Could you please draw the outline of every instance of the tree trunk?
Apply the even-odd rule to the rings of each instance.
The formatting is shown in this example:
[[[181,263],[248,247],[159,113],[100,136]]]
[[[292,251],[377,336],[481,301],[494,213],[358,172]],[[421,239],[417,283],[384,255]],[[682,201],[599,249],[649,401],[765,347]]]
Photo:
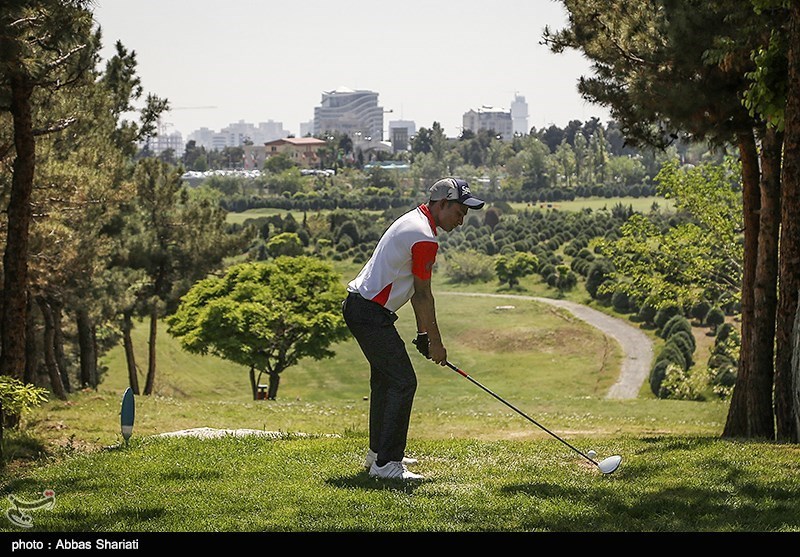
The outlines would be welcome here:
[[[791,373],[792,389],[792,398],[796,411],[794,412],[795,428],[795,436],[800,438],[800,410],[800,306],[798,306],[796,315],[794,321],[792,337]],[[797,295],[800,296],[800,291]]]
[[[148,370],[144,394],[149,395],[153,393],[156,370],[156,343],[157,335],[158,313],[157,304],[154,303],[150,315],[150,326],[148,346]]]
[[[792,354],[800,358],[796,353],[798,331],[796,321],[798,317],[798,291],[800,287],[800,90],[796,86],[788,88],[785,114],[784,143],[784,155],[781,184],[781,228],[778,308],[776,323],[775,394],[776,437],[778,441],[800,442],[800,429],[795,425],[800,416],[800,406],[796,400],[798,384],[793,385]],[[800,3],[792,2],[790,10],[788,65],[788,83],[800,84]],[[792,335],[793,326],[795,338],[793,342]]]
[[[123,334],[123,344],[125,353],[129,379],[129,386],[135,395],[140,395],[139,389],[137,369],[135,361],[135,357],[131,335],[132,325],[130,314],[126,313],[123,316],[122,332]]]
[[[747,397],[747,386],[751,369],[752,341],[752,330],[754,318],[754,279],[756,270],[759,230],[760,190],[759,165],[755,139],[752,133],[743,133],[738,136],[738,144],[742,168],[743,199],[744,253],[741,296],[742,311],[741,318],[741,345],[737,377],[730,403],[727,420],[721,437],[747,437],[748,410]]]
[[[62,315],[62,306],[60,302],[56,300],[50,300],[53,316],[54,338],[54,355],[58,371],[61,377],[66,392],[69,393],[73,392],[70,381],[68,371],[64,348],[63,322]]]
[[[37,344],[36,325],[36,321],[33,302],[31,296],[27,294],[26,337],[26,359],[25,370],[23,380],[26,384],[37,384],[38,373],[37,373],[39,361],[39,352]]]
[[[57,366],[55,354],[54,341],[55,331],[52,310],[46,300],[40,297],[37,301],[44,319],[43,346],[45,365],[50,381],[50,389],[57,398],[61,400],[67,400],[67,395]]]
[[[255,371],[254,366],[250,367],[249,377],[250,381],[253,400],[257,400],[257,387],[255,375]]]
[[[267,395],[267,400],[275,400],[276,398],[280,380],[280,372],[269,372],[269,383]]]
[[[89,387],[96,389],[99,383],[98,379],[97,364],[97,356],[95,348],[95,337],[89,314],[85,309],[81,308],[76,311],[76,319],[80,360],[80,385],[83,387]]]
[[[0,321],[2,357],[0,367],[0,373],[21,380],[25,373],[27,307],[29,226],[32,219],[31,200],[35,168],[35,138],[33,132],[32,112],[30,99],[34,88],[26,76],[17,71],[9,71],[7,77],[10,88],[10,110],[13,121],[14,144],[16,155],[13,165],[10,196],[7,210],[7,225],[6,244],[3,261],[2,317]]]
[[[747,390],[748,419],[747,438],[774,439],[773,386],[774,380],[774,348],[777,295],[778,239],[780,216],[780,176],[782,136],[770,127],[763,136],[761,150],[761,201],[757,263],[754,290],[754,314],[751,359],[751,371],[748,377]]]

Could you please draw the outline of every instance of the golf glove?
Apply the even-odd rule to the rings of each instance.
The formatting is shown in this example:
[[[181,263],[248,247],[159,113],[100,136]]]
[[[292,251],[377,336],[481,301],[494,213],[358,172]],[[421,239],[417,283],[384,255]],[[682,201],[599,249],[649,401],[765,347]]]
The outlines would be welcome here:
[[[427,333],[417,333],[417,337],[411,342],[416,346],[418,351],[425,357],[429,359],[429,339]]]

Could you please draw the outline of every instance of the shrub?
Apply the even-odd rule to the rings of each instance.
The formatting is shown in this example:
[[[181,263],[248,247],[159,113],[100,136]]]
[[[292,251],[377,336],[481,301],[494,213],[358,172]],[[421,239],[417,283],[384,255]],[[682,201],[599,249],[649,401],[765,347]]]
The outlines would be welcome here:
[[[691,332],[684,330],[679,329],[672,332],[667,339],[668,341],[674,338],[681,338],[685,340],[689,345],[692,349],[692,351],[696,350],[697,344],[694,336]]]
[[[692,337],[692,327],[688,320],[682,315],[678,314],[669,319],[665,324],[660,333],[659,336],[664,339],[668,339],[673,334],[680,331],[686,332]]]
[[[738,333],[733,325],[729,323],[723,323],[718,329],[716,335],[715,342],[715,346],[716,346],[725,342],[730,338],[738,338]]]
[[[343,222],[337,231],[335,237],[335,242],[338,243],[344,235],[349,236],[354,246],[361,241],[361,236],[357,224],[351,220]]]
[[[586,284],[585,286],[587,291],[591,297],[596,299],[598,295],[598,288],[609,276],[613,271],[613,265],[608,259],[598,259],[592,263],[587,274]]]
[[[715,372],[712,379],[714,385],[728,388],[732,388],[735,383],[737,375],[737,368],[735,363],[729,361],[728,363],[723,364],[718,367],[714,368]]]
[[[674,316],[682,313],[681,308],[676,304],[672,303],[672,304],[667,305],[658,310],[654,318],[654,323],[658,330],[662,330],[668,321]]]
[[[672,344],[681,352],[686,362],[686,369],[690,368],[693,364],[693,357],[695,349],[695,345],[693,340],[690,340],[690,336],[683,331],[671,335],[666,344]]]
[[[658,310],[648,299],[642,305],[639,310],[637,316],[640,322],[650,324],[654,324],[654,319]]]
[[[14,426],[18,424],[22,415],[27,412],[47,401],[47,390],[21,381],[10,376],[0,375],[0,420],[3,425]]]
[[[487,209],[484,215],[484,224],[489,227],[493,229],[499,224],[501,212],[495,207],[490,207],[492,208]]]
[[[705,318],[705,324],[711,327],[715,333],[719,326],[725,322],[725,315],[723,311],[718,307],[712,307],[708,312]]]
[[[696,319],[698,323],[703,324],[706,316],[711,307],[710,303],[704,300],[700,300],[693,305],[690,311],[690,316]]]
[[[488,281],[494,278],[494,261],[492,257],[472,250],[449,253],[445,261],[444,269],[444,273],[447,278],[453,282],[460,283],[471,283],[481,281]]]
[[[558,266],[558,274],[556,282],[556,287],[561,291],[568,291],[573,289],[577,284],[577,275],[565,265]]]
[[[538,258],[534,255],[524,252],[517,252],[510,256],[501,255],[495,259],[494,269],[501,284],[508,283],[511,288],[515,287],[519,282],[522,277],[535,273],[539,263]]]
[[[682,369],[688,369],[688,362],[679,348],[673,343],[666,343],[657,357],[656,360],[666,360],[680,366]]]
[[[670,365],[674,365],[673,363],[667,360],[657,360],[651,369],[649,380],[650,388],[654,395],[659,396],[661,389],[661,385],[666,375],[667,369]]]
[[[732,358],[728,355],[723,353],[717,353],[711,355],[708,361],[708,367],[715,370],[726,367],[732,367],[736,365]]]
[[[586,260],[577,258],[572,261],[570,265],[572,270],[581,275],[585,277],[588,271],[589,264]]]
[[[283,255],[290,256],[295,256],[303,254],[303,245],[301,239],[296,233],[284,232],[270,239],[267,243],[267,250],[272,258],[276,258]],[[345,236],[346,239],[350,238]]]
[[[708,384],[707,372],[699,372],[691,373],[674,365],[669,365],[666,369],[664,378],[660,385],[659,398],[666,398],[680,400],[691,400],[700,401],[705,400],[704,392]]]
[[[617,311],[621,313],[626,313],[629,311],[630,303],[629,295],[624,291],[620,290],[616,290],[611,298],[612,307]]]
[[[552,263],[548,263],[541,266],[539,270],[539,274],[545,279],[549,276],[555,273],[555,267]]]
[[[353,247],[353,241],[349,235],[342,235],[336,245],[335,248],[338,253],[342,253],[347,251]]]
[[[616,290],[618,286],[617,281],[611,278],[606,278],[600,285],[597,290],[596,299],[606,305],[610,304],[612,295]]]

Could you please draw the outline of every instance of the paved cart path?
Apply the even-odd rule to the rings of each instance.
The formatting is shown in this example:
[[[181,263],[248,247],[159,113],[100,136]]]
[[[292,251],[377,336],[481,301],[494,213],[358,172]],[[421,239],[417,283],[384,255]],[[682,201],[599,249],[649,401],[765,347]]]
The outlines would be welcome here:
[[[640,330],[621,319],[610,316],[584,305],[569,301],[530,296],[506,294],[470,293],[440,291],[435,295],[452,295],[531,300],[566,309],[578,318],[595,327],[618,342],[623,350],[623,361],[618,380],[608,391],[605,398],[616,399],[629,399],[636,398],[640,389],[648,377],[653,355],[653,344],[649,337]]]

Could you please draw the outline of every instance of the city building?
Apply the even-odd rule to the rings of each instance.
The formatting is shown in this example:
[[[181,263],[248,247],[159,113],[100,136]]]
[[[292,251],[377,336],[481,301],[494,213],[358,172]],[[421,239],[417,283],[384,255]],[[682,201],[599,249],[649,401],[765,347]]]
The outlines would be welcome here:
[[[183,156],[185,149],[182,134],[178,131],[167,133],[163,131],[162,132],[144,141],[140,142],[140,148],[147,146],[150,152],[155,155],[159,155],[163,152],[169,149],[173,151],[175,159]]]
[[[526,135],[530,134],[530,129],[528,125],[528,106],[524,96],[516,94],[514,100],[511,104],[511,115],[513,127],[513,134]]]
[[[302,137],[313,135],[314,131],[314,123],[313,118],[312,120],[305,122],[300,123],[300,132],[299,136]]]
[[[411,138],[416,134],[416,126],[414,121],[404,120],[389,121],[389,140],[392,146],[393,152],[397,152],[409,150]]]
[[[378,93],[366,90],[354,90],[340,86],[336,91],[323,92],[322,96],[321,105],[314,108],[314,122],[313,135],[320,137],[327,132],[337,132],[348,135],[355,143],[362,141],[370,142],[375,140],[383,141],[383,122],[384,108],[378,105]]]
[[[492,130],[504,140],[509,141],[513,138],[514,132],[511,112],[485,105],[477,110],[471,109],[463,115],[462,121],[464,130],[469,130],[476,133],[481,130]]]
[[[316,166],[319,162],[318,150],[326,145],[325,141],[311,137],[301,138],[283,138],[267,142],[262,145],[243,145],[244,157],[243,165],[245,170],[261,170],[266,160],[271,156],[284,154],[301,168],[310,168]]]
[[[257,125],[240,120],[236,123],[232,123],[217,132],[204,127],[189,134],[189,140],[194,140],[197,146],[202,146],[209,150],[221,150],[227,147],[238,147],[250,143],[260,145],[273,140],[290,136],[290,132],[284,129],[282,123],[272,121],[262,122]]]

